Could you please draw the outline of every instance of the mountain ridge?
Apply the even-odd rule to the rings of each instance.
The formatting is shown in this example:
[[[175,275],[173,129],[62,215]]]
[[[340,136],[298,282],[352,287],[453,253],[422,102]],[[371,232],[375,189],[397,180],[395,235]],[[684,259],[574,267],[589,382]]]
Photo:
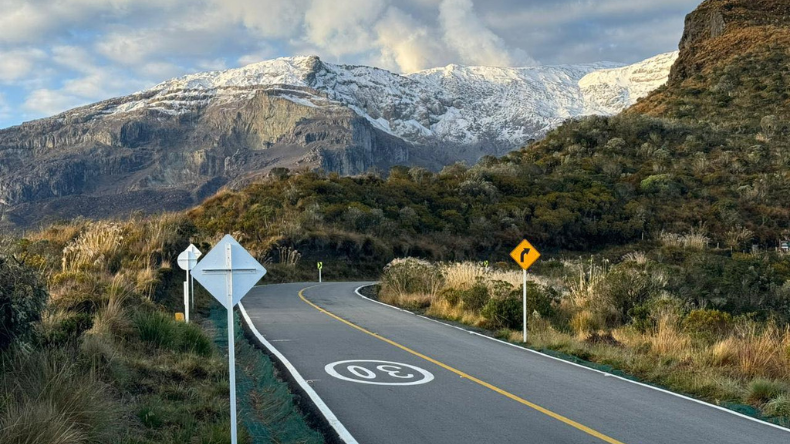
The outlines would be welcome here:
[[[459,160],[473,162],[485,155],[502,155],[542,136],[567,119],[594,113],[612,113],[631,105],[646,92],[634,72],[664,73],[651,80],[656,88],[668,76],[674,52],[644,61],[630,69],[607,63],[520,68],[473,67],[454,65],[403,75],[372,67],[327,63],[314,56],[279,58],[230,70],[193,74],[165,81],[145,91],[92,104],[0,131],[0,202],[11,208],[5,215],[23,225],[39,220],[39,214],[62,217],[97,216],[140,209],[140,199],[129,199],[137,204],[106,206],[108,196],[138,193],[178,197],[161,199],[163,209],[180,209],[197,203],[223,186],[239,186],[278,167],[317,169],[352,174],[404,164],[437,168]],[[585,90],[579,81],[602,70],[610,70],[598,80],[588,78]],[[607,105],[588,106],[586,100]]]

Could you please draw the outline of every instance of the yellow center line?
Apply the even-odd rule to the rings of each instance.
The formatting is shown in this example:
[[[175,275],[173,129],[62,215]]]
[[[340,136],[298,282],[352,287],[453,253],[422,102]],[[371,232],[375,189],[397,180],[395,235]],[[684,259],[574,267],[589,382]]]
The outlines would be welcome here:
[[[327,315],[353,328],[434,364],[497,393],[575,428],[599,439],[611,444],[624,444],[622,442],[601,433],[593,429],[547,409],[522,398],[450,366],[389,339],[372,332],[340,317],[324,309],[305,298],[304,291],[318,286],[318,285],[301,289],[298,294],[301,299],[310,306]]]

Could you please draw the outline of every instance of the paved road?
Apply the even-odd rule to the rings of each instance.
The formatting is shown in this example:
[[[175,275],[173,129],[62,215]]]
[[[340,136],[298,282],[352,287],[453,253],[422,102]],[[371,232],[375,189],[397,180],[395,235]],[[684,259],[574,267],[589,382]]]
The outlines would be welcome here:
[[[537,354],[363,299],[353,291],[363,283],[330,283],[320,285],[305,283],[256,287],[242,302],[256,329],[296,368],[357,442],[374,444],[437,443],[645,443],[790,444],[790,433],[712,407]]]

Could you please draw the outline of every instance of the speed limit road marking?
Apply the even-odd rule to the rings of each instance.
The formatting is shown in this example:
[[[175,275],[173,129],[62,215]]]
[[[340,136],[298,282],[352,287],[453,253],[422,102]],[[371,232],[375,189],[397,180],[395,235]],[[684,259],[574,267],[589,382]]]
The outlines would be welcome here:
[[[327,364],[324,369],[329,375],[342,380],[364,384],[395,386],[403,386],[424,384],[433,380],[434,376],[426,370],[409,364],[388,361],[374,360],[346,360]]]

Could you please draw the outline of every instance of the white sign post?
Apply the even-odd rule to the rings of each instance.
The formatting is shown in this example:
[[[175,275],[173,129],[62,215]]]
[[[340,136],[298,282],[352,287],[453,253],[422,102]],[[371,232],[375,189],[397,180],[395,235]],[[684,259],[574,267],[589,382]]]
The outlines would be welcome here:
[[[230,235],[226,235],[206,256],[192,271],[192,276],[227,309],[229,365],[231,433],[231,444],[237,444],[235,365],[234,322],[233,309],[246,294],[266,273],[266,269],[262,266]]]
[[[186,271],[186,280],[184,283],[184,294],[185,316],[185,320],[188,324],[189,320],[190,305],[193,309],[194,307],[194,281],[191,279],[190,272],[197,264],[197,260],[202,254],[192,243],[188,248],[179,254],[177,262],[180,268]],[[190,282],[191,284],[192,302],[190,303]]]
[[[319,278],[319,283],[322,283],[322,274],[323,262],[317,262],[317,266]]]

